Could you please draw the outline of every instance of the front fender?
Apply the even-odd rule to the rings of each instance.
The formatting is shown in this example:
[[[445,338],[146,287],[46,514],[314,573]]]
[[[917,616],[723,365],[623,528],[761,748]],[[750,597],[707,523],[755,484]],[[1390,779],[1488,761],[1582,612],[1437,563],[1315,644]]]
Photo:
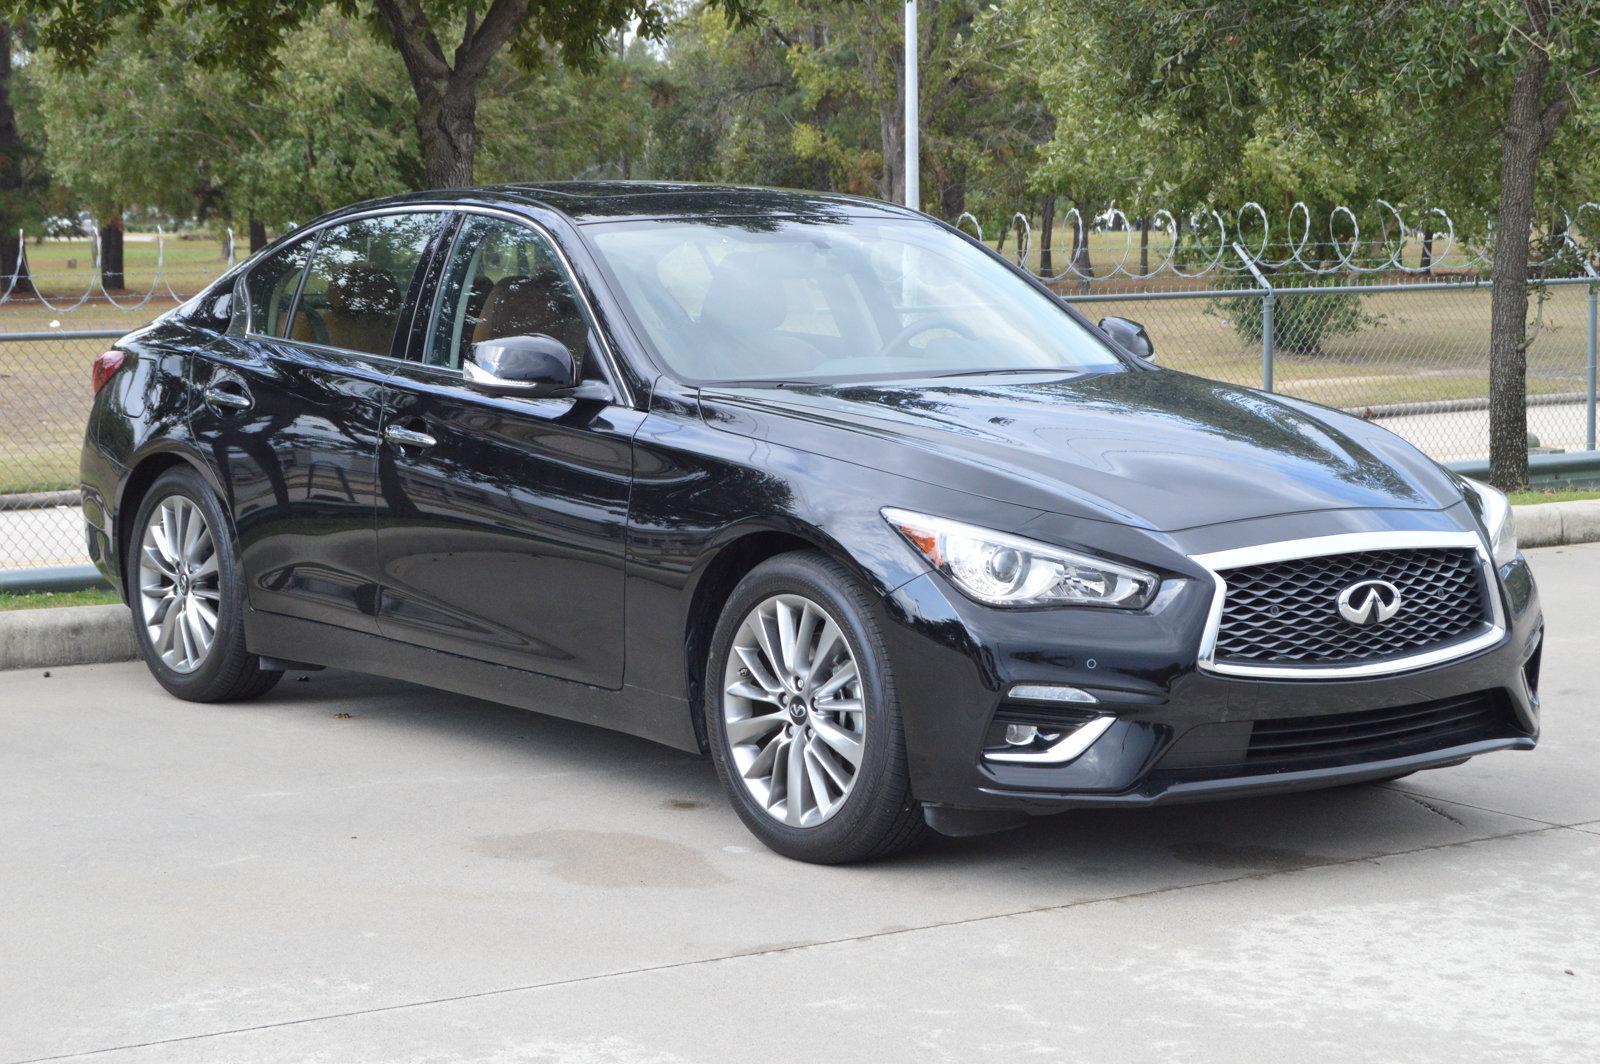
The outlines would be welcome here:
[[[928,566],[881,516],[883,506],[901,507],[995,527],[1020,527],[1040,512],[987,499],[844,460],[719,430],[703,422],[692,398],[658,394],[635,439],[634,486],[630,502],[626,583],[627,683],[687,698],[687,632],[707,580],[715,579],[729,553],[762,538],[775,545],[812,546],[843,563],[880,598],[928,571]]]

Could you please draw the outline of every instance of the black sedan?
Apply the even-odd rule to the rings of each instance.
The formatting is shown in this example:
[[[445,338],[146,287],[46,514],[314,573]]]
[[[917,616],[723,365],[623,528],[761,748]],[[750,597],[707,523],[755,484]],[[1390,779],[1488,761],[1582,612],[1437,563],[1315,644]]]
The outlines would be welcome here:
[[[343,209],[295,231],[98,359],[82,471],[90,554],[127,600],[150,671],[178,697],[209,702],[261,695],[287,670],[331,665],[378,673],[613,728],[711,756],[743,822],[773,850],[808,861],[843,862],[891,853],[933,829],[968,834],[1073,807],[1141,805],[1381,780],[1536,743],[1542,614],[1504,496],[1445,470],[1395,436],[1337,410],[1158,368],[1144,330],[1119,318],[1092,324],[1029,274],[942,223],[887,204],[839,196],[731,188],[599,183],[489,188],[405,196]]]

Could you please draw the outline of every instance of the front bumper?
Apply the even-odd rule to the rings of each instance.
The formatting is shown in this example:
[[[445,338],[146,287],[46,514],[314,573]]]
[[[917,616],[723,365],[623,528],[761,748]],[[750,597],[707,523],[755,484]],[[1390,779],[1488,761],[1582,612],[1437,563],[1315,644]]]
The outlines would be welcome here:
[[[1265,679],[1222,675],[1200,667],[1200,646],[1213,598],[1184,580],[1139,614],[1099,610],[1004,611],[983,607],[962,596],[937,573],[928,573],[898,588],[886,599],[889,634],[915,795],[927,804],[954,810],[1007,810],[1041,815],[1075,807],[1131,807],[1309,789],[1379,779],[1451,764],[1494,750],[1534,748],[1539,730],[1537,678],[1543,621],[1533,577],[1521,556],[1498,573],[1505,633],[1497,642],[1460,657],[1399,673],[1334,679]],[[985,734],[1016,684],[1062,684],[1090,691],[1117,721],[1079,757],[1060,765],[1005,764],[982,759]],[[1326,726],[1316,719],[1378,718],[1465,704],[1483,708],[1477,725],[1389,744],[1372,740],[1293,763],[1250,757],[1252,730]]]

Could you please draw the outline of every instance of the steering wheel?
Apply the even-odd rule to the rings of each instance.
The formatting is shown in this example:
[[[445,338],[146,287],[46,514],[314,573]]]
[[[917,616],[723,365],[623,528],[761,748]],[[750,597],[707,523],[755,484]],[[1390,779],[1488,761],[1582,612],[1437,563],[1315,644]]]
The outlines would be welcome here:
[[[935,315],[911,322],[896,334],[882,349],[881,356],[889,356],[907,345],[909,341],[925,332],[939,328],[948,330],[967,340],[976,340],[975,334],[965,323],[952,315]]]

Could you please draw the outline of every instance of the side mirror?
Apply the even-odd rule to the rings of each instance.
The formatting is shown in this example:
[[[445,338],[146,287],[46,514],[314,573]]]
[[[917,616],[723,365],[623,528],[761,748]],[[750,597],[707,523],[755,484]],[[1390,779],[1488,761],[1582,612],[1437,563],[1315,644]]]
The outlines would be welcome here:
[[[511,336],[474,343],[462,370],[468,386],[487,394],[507,396],[546,397],[570,393],[578,386],[577,365],[572,353],[563,343],[545,334]]]
[[[1103,318],[1098,322],[1099,327],[1117,346],[1130,355],[1146,361],[1154,361],[1155,353],[1153,344],[1145,328],[1140,324],[1125,318],[1113,316]]]

